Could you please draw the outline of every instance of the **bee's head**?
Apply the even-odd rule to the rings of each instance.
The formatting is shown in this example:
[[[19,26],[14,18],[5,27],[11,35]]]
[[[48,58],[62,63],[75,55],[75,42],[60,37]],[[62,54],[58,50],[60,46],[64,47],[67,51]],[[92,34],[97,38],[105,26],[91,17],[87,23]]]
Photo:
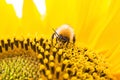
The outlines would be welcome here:
[[[59,35],[59,37],[56,37],[60,40],[58,41],[62,41],[64,43],[69,42],[69,38],[63,35]]]

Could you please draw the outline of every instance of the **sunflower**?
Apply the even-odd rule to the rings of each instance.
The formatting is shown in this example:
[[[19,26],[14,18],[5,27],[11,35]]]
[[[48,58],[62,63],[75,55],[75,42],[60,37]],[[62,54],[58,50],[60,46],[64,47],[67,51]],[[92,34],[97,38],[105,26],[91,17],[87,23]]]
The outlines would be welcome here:
[[[119,61],[120,63],[119,54],[119,37],[120,9],[120,0],[77,0],[73,1],[63,0],[58,1],[52,0],[40,0],[42,1],[36,0],[20,0],[17,2],[10,0],[0,0],[0,57],[0,78],[3,80],[22,80],[26,79],[33,80],[49,80],[53,79],[64,80],[74,80],[78,79],[83,80],[89,79],[88,80],[118,80],[120,79]],[[55,32],[51,29],[55,29],[59,26],[66,23],[72,26],[75,32],[76,40],[75,44],[71,43],[65,44],[58,43],[55,39],[51,40],[51,35]]]

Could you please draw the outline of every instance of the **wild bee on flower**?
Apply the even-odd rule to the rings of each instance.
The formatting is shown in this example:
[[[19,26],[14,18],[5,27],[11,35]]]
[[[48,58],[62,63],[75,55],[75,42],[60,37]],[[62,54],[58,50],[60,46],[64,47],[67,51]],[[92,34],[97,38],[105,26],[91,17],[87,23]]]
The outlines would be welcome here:
[[[55,30],[53,28],[54,32],[52,35],[52,39],[56,38],[57,40],[63,43],[70,42],[75,43],[75,38],[74,31],[71,26],[70,26],[66,24],[62,25],[58,28]]]

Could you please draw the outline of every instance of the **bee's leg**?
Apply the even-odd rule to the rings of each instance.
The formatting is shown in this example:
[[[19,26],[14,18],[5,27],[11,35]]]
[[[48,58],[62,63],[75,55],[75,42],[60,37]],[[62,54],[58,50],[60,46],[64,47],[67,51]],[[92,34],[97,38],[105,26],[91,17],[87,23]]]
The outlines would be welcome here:
[[[73,43],[75,43],[76,39],[74,35],[73,38]]]
[[[51,37],[52,44],[53,44],[53,40],[56,38],[56,42],[57,40],[56,35],[55,37],[56,34],[54,32]]]
[[[53,33],[52,36],[52,41],[54,39],[55,33]]]

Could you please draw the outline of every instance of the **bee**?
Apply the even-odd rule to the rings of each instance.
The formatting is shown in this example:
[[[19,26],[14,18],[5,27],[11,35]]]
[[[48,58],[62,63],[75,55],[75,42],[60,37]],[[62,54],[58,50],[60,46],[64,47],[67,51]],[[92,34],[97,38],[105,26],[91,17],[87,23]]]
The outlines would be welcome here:
[[[74,31],[71,26],[70,26],[66,24],[65,24],[61,26],[55,30],[53,29],[54,32],[52,36],[52,39],[56,38],[57,40],[63,43],[64,43],[68,42],[66,43],[70,42],[75,43],[75,38]]]

